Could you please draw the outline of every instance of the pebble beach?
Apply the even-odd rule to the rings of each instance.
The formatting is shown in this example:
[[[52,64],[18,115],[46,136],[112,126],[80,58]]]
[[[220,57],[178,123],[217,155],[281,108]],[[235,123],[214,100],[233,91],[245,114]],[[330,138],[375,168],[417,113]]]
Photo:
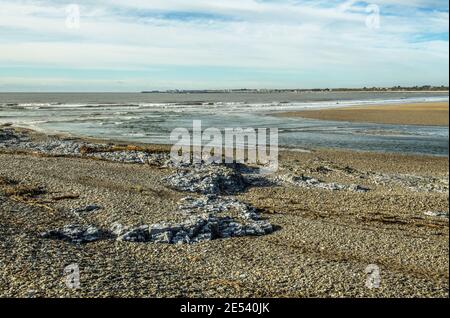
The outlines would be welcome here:
[[[0,130],[0,261],[2,265],[0,291],[1,297],[448,297],[448,209],[448,157],[440,157],[329,150],[281,151],[280,168],[275,174],[260,176],[254,167],[242,165],[216,165],[178,166],[170,162],[167,146],[126,144],[61,136],[50,136],[24,129],[3,126]],[[67,284],[67,268],[74,265],[79,269],[79,286],[71,288]],[[374,267],[380,279],[378,286],[369,285]]]

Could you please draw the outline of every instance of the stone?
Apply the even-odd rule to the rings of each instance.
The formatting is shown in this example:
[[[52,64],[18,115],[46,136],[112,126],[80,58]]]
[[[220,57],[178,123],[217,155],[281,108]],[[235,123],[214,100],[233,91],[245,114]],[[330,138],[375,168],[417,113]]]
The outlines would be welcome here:
[[[255,220],[259,218],[255,208],[247,204],[232,198],[219,196],[215,195],[207,195],[199,198],[187,197],[180,200],[179,208],[182,212],[186,214],[205,213],[215,214],[220,213],[227,211],[233,210],[239,213],[240,216],[245,219],[251,219]]]
[[[13,129],[4,128],[0,130],[0,147],[5,148],[18,149],[41,153],[48,155],[57,156],[89,157],[103,160],[126,163],[162,165],[169,159],[170,155],[167,153],[148,153],[144,151],[129,150],[117,151],[101,151],[109,146],[105,145],[101,145],[93,144],[81,141],[71,140],[66,140],[55,137],[50,137],[42,141],[31,141],[26,132],[18,132]],[[90,149],[91,151],[87,152],[83,149]]]
[[[448,219],[449,217],[449,212],[447,211],[428,211],[423,213],[425,214],[425,215],[433,217],[446,218]]]
[[[180,191],[204,194],[231,194],[244,191],[247,186],[246,182],[242,175],[235,169],[229,166],[216,164],[211,164],[209,165],[205,165],[195,166],[190,169],[182,169],[164,179],[169,186]]]
[[[149,226],[147,225],[142,225],[137,227],[126,230],[124,233],[117,237],[117,240],[121,241],[140,242],[148,242],[150,239]]]
[[[60,229],[51,230],[41,234],[41,237],[51,239],[62,240],[70,242],[76,244],[80,244],[92,242],[102,239],[105,235],[105,233],[92,225],[87,226],[72,224],[71,225],[67,225]]]
[[[172,236],[173,236],[172,232],[168,231],[164,232],[163,232],[153,235],[151,238],[151,240],[156,243],[161,243],[170,244],[172,241]]]
[[[70,225],[43,233],[41,237],[65,240],[75,243],[82,243],[94,241],[103,238],[115,238],[120,241],[135,242],[150,242],[166,244],[190,244],[217,239],[249,235],[262,235],[270,233],[273,229],[269,222],[261,220],[255,207],[234,198],[223,196],[238,193],[244,191],[250,183],[248,179],[259,185],[267,185],[267,179],[254,174],[260,169],[252,168],[238,164],[218,164],[203,162],[192,164],[188,163],[172,162],[168,153],[148,153],[144,151],[131,150],[115,151],[105,151],[110,145],[98,145],[75,140],[67,140],[54,137],[50,137],[43,141],[31,141],[27,133],[20,133],[12,129],[5,128],[0,131],[0,147],[6,147],[25,150],[58,156],[90,157],[103,160],[135,164],[156,164],[178,169],[175,173],[164,179],[167,185],[180,191],[202,194],[200,197],[186,197],[179,203],[179,211],[186,215],[186,219],[179,223],[160,223],[130,227],[125,227],[115,222],[107,233],[92,226]],[[78,216],[97,211],[103,208],[97,205],[88,205],[70,210]]]
[[[191,242],[191,239],[186,231],[182,230],[178,232],[175,235],[172,240],[173,244],[177,244],[178,245],[183,244],[187,244]]]
[[[207,241],[211,241],[213,238],[213,237],[212,233],[202,233],[200,234],[192,240],[192,243],[195,243]]]
[[[111,234],[117,237],[122,235],[126,229],[126,228],[123,227],[123,225],[117,222],[114,222],[110,227]]]

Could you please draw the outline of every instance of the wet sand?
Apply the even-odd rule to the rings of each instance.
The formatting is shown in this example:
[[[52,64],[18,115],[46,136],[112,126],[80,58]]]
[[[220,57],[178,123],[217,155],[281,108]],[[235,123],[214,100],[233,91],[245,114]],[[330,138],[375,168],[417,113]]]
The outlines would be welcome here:
[[[92,158],[48,155],[25,151],[18,152],[0,148],[0,256],[1,262],[0,297],[402,297],[448,297],[449,283],[449,246],[448,217],[427,216],[428,211],[448,211],[448,158],[425,156],[407,156],[395,154],[379,154],[326,150],[306,152],[281,151],[280,168],[273,180],[291,175],[305,175],[329,182],[360,185],[369,188],[368,192],[339,191],[302,187],[294,183],[251,185],[245,190],[230,196],[254,206],[263,218],[275,226],[276,231],[268,235],[236,237],[183,245],[126,242],[108,239],[80,245],[40,237],[40,233],[69,224],[80,223],[106,228],[117,222],[128,226],[175,220],[180,217],[178,202],[187,195],[198,196],[169,188],[162,180],[177,169],[158,165],[121,163]],[[71,264],[79,264],[81,288],[71,290],[65,283],[64,268]],[[380,268],[380,288],[367,288],[368,265]],[[71,209],[90,204],[100,205],[103,209],[81,216],[71,214]],[[162,151],[160,146],[147,146],[149,151]],[[24,189],[41,189],[27,194]]]
[[[279,113],[277,116],[290,117],[299,117],[324,120],[337,121],[362,122],[386,124],[424,125],[431,126],[449,126],[449,107],[448,103],[418,103],[416,104],[402,104],[388,105],[366,106],[349,107],[315,110],[309,110]]]

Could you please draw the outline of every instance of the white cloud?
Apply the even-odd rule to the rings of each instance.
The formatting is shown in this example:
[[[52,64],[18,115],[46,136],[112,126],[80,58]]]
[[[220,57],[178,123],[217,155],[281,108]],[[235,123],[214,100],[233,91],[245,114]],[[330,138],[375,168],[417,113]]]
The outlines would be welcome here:
[[[347,1],[347,6],[327,7],[323,1],[305,1],[263,2],[252,0],[232,0],[222,1],[204,0],[186,1],[182,0],[122,1],[113,0],[96,2],[81,1],[81,29],[69,29],[65,27],[65,6],[53,1],[0,1],[0,65],[33,65],[45,67],[135,69],[159,66],[193,66],[238,67],[307,72],[315,71],[320,74],[331,72],[340,72],[366,70],[369,78],[371,73],[380,73],[380,68],[397,73],[398,82],[405,78],[399,71],[414,69],[420,70],[411,75],[419,80],[423,68],[435,73],[436,82],[448,80],[448,56],[448,39],[433,38],[432,34],[448,34],[448,12],[439,9],[440,1],[375,1],[381,8],[381,27],[377,29],[368,29],[365,23],[367,16],[365,8],[352,1]],[[166,12],[212,14],[190,19],[167,18],[160,15]],[[414,12],[414,16],[391,14],[392,6],[404,7],[410,12]],[[436,10],[418,10],[433,3]],[[389,6],[390,13],[383,16],[383,6]],[[217,15],[231,19],[214,19]]]

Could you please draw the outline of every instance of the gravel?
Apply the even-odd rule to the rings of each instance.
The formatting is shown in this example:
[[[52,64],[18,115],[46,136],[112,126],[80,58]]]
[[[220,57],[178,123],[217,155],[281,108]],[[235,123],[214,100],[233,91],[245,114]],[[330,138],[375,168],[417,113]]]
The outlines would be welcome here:
[[[76,208],[71,210],[74,214],[79,215],[81,214],[94,212],[100,210],[102,207],[98,205],[90,205],[80,208]]]
[[[95,144],[82,141],[65,140],[55,137],[49,137],[44,140],[36,141],[31,141],[31,138],[26,131],[17,131],[13,128],[5,128],[0,131],[0,148],[15,150],[23,150],[40,153],[51,156],[63,156],[86,157],[115,162],[135,164],[146,164],[161,165],[170,159],[168,153],[150,153],[143,151],[130,150],[126,151],[119,150],[115,151],[101,151],[109,146],[105,144]],[[91,149],[91,152],[84,152],[83,149]]]
[[[428,192],[447,193],[449,192],[448,181],[448,176],[441,178],[432,177],[428,176],[419,176],[404,174],[393,174],[373,173],[369,176],[375,183],[380,185],[397,186],[407,188],[412,191],[419,192]]]
[[[324,149],[308,153],[280,152],[280,169],[276,175],[263,177],[244,167],[226,167],[245,180],[245,188],[235,193],[206,193],[174,189],[162,180],[188,167],[164,165],[164,153],[156,165],[105,160],[86,160],[85,155],[62,157],[27,155],[27,151],[15,153],[12,147],[0,148],[0,296],[5,297],[117,297],[297,297],[448,297],[449,277],[448,219],[441,215],[448,211],[448,192],[429,191],[422,188],[428,181],[436,189],[448,175],[448,159],[439,157],[329,151]],[[371,189],[363,194],[350,190],[325,190],[321,188],[299,186],[294,183],[274,180],[279,177],[303,175],[321,182],[348,185],[356,184]],[[76,289],[67,288],[64,269],[73,264],[79,265],[81,287]],[[381,280],[380,288],[368,289],[366,268],[378,266]],[[14,190],[15,186],[44,189],[25,196],[7,196],[5,191]],[[0,129],[0,143],[14,144],[16,138]],[[72,210],[85,208],[97,204],[101,209],[76,215]],[[391,181],[378,182],[374,175],[392,176]],[[412,191],[409,185],[421,187],[422,191]],[[399,175],[401,182],[394,182]]]
[[[59,229],[55,229],[42,233],[41,236],[43,238],[61,240],[67,241],[74,244],[80,244],[92,242],[99,240],[105,237],[106,233],[92,225],[86,226],[74,224],[71,224]]]
[[[312,177],[307,176],[303,175],[298,176],[294,175],[282,175],[277,178],[282,182],[287,182],[293,184],[297,186],[302,187],[313,189],[321,189],[335,191],[341,191],[343,190],[357,192],[367,192],[371,190],[363,186],[358,185],[354,184],[348,185],[336,183],[335,182],[329,183],[321,181]]]

